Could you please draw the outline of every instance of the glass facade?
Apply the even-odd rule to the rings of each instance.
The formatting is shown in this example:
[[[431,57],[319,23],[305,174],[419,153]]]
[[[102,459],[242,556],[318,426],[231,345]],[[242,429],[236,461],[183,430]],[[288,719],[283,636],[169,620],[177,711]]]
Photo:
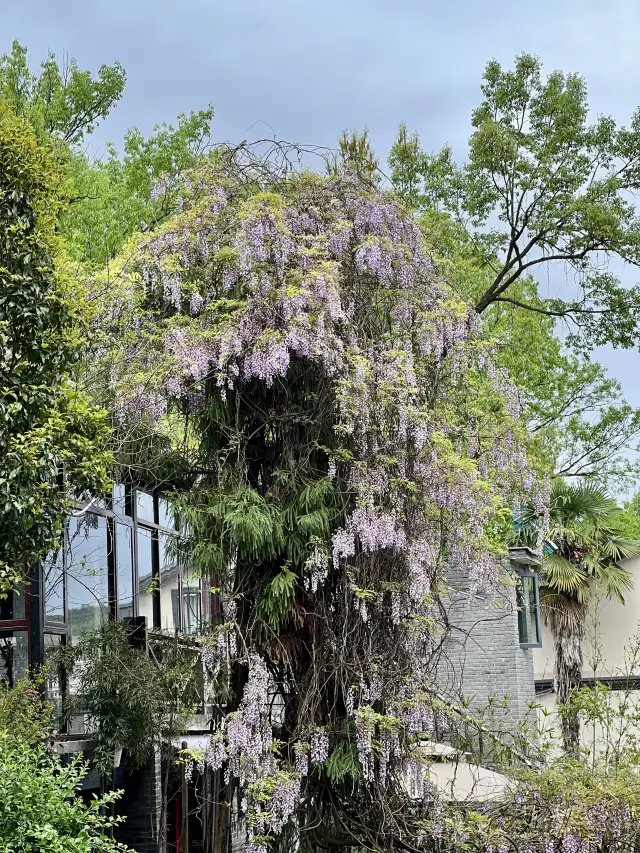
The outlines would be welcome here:
[[[174,513],[168,501],[157,494],[139,491],[130,486],[116,485],[110,501],[92,503],[87,510],[69,517],[62,546],[39,566],[30,568],[29,584],[0,601],[0,679],[11,685],[28,673],[29,666],[44,665],[61,644],[73,643],[84,633],[93,631],[110,618],[126,619],[144,617],[148,628],[173,634],[194,634],[200,626],[202,609],[200,581],[187,575],[179,559]],[[59,714],[64,690],[62,678],[49,671],[48,692]],[[81,718],[71,722],[70,733],[87,731]]]
[[[0,636],[0,678],[10,687],[15,686],[16,682],[25,677],[28,672],[28,635],[26,629],[21,631],[3,632]]]

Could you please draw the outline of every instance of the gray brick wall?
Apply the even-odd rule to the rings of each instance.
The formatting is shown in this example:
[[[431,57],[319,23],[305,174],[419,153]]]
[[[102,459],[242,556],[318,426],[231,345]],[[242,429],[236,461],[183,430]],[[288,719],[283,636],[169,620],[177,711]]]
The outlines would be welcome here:
[[[451,571],[448,576],[449,591],[444,603],[450,625],[450,633],[444,645],[438,665],[437,676],[439,689],[448,699],[471,699],[470,708],[476,710],[484,706],[493,694],[498,701],[507,696],[507,711],[501,716],[510,729],[529,713],[528,704],[534,700],[534,683],[532,650],[520,648],[514,587],[506,583],[479,594],[471,594],[466,576]]]
[[[157,853],[159,845],[161,810],[161,766],[159,752],[142,768],[127,776],[120,787],[124,789],[123,796],[116,802],[116,814],[126,816],[126,821],[116,828],[114,834],[118,841],[126,844],[139,853]]]

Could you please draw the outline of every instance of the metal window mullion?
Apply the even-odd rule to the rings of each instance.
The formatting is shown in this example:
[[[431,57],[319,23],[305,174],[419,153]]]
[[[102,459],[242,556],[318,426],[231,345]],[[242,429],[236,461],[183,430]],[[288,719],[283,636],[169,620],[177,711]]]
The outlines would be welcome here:
[[[148,528],[151,533],[152,580],[154,588],[152,599],[154,628],[161,628],[161,607],[160,584],[161,584],[160,571],[159,544],[158,531]]]
[[[107,566],[108,582],[107,586],[108,602],[108,610],[110,618],[117,619],[118,596],[117,581],[117,565],[116,542],[116,524],[114,515],[106,516],[107,552]]]

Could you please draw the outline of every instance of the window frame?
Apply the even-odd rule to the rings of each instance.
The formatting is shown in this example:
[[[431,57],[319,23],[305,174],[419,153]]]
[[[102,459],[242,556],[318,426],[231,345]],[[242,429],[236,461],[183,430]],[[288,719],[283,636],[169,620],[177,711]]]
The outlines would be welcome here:
[[[104,518],[106,523],[108,594],[106,604],[109,618],[118,619],[119,592],[118,588],[117,525],[121,524],[131,529],[132,590],[133,604],[132,610],[134,618],[139,617],[139,577],[138,530],[146,530],[151,540],[151,558],[153,579],[158,582],[152,593],[152,619],[148,625],[150,629],[161,630],[160,573],[159,535],[180,536],[177,527],[169,527],[160,523],[160,500],[166,500],[160,490],[148,491],[129,483],[115,485],[124,487],[124,513],[114,509],[114,496],[107,502],[97,502],[90,505],[85,512]],[[67,545],[66,540],[62,552],[63,590],[63,603],[64,617],[62,621],[48,621],[46,617],[46,603],[42,589],[43,628],[45,633],[69,635],[68,620],[68,578]],[[138,493],[150,495],[153,502],[153,519],[138,518]],[[182,611],[183,570],[178,561],[178,589],[180,593],[180,625],[176,627],[179,634],[183,634],[185,626]],[[28,625],[28,612],[27,619],[8,623],[0,623],[0,631],[18,630]],[[198,579],[200,594],[200,614],[204,609],[202,586]],[[194,579],[190,577],[190,585],[195,586]],[[65,524],[65,541],[67,536],[67,525]]]
[[[539,576],[537,572],[533,571],[525,571],[518,569],[516,573],[516,582],[523,591],[522,598],[525,601],[523,578],[530,578],[533,580],[535,601],[534,610],[537,642],[532,643],[526,642],[522,642],[520,624],[520,614],[523,612],[530,614],[532,609],[530,605],[522,606],[518,605],[518,594],[516,589],[516,607],[518,618],[518,636],[520,649],[542,648],[542,628],[540,606],[540,593]]]

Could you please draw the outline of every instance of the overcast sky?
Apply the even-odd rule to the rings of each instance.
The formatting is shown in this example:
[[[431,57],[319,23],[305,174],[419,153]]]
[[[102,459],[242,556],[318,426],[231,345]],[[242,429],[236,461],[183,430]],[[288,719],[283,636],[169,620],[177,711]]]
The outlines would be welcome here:
[[[96,153],[107,139],[119,142],[125,129],[134,124],[147,133],[156,123],[212,103],[217,111],[213,129],[217,141],[267,137],[332,146],[342,129],[369,127],[375,147],[384,159],[400,120],[419,133],[428,151],[450,142],[459,158],[464,156],[471,110],[479,100],[479,84],[485,63],[494,57],[506,64],[521,51],[537,53],[548,68],[579,72],[587,79],[593,111],[609,113],[625,124],[640,101],[640,0],[419,0],[121,0],[23,0],[19,3],[0,0],[0,52],[6,51],[15,37],[28,47],[33,66],[50,50],[75,57],[81,66],[95,70],[103,63],[122,62],[129,78],[123,100],[89,144]],[[622,382],[630,402],[640,406],[640,354],[604,352],[598,356]],[[640,278],[633,270],[630,281]]]

